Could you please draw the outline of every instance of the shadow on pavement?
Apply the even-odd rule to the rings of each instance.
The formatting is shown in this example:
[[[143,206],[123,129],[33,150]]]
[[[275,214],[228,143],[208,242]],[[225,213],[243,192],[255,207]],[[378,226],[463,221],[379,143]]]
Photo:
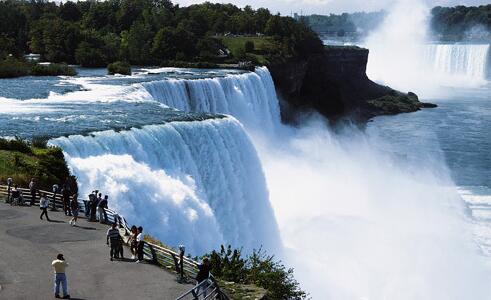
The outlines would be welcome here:
[[[74,225],[74,227],[79,228],[86,230],[98,230],[94,227],[90,227],[77,225]]]

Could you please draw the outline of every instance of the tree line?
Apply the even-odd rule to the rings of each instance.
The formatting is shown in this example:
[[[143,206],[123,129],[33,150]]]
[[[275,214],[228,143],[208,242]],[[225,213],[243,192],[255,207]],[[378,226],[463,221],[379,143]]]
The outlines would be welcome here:
[[[0,60],[9,55],[20,57],[27,52],[39,53],[44,61],[73,63],[88,67],[101,67],[115,61],[123,61],[139,65],[159,64],[167,60],[194,61],[212,61],[218,57],[219,50],[224,48],[218,36],[227,35],[266,35],[274,37],[274,51],[283,56],[307,56],[322,50],[322,44],[315,33],[302,23],[290,18],[272,14],[269,10],[262,8],[255,10],[248,6],[240,8],[231,4],[218,4],[206,3],[182,7],[174,4],[169,0],[122,0],[65,2],[61,3],[39,0],[24,1],[14,0],[0,1]]]
[[[433,8],[431,12],[431,29],[442,39],[458,40],[467,39],[487,39],[488,43],[491,39],[491,4],[471,7],[462,6],[450,7],[442,7],[438,6]]]

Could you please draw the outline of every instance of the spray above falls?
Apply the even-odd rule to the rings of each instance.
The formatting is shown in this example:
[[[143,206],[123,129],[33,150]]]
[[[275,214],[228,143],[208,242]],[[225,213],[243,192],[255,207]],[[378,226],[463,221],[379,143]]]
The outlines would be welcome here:
[[[189,122],[173,122],[162,125],[151,125],[120,132],[108,131],[98,132],[88,136],[78,135],[54,139],[49,142],[63,149],[72,172],[77,178],[83,195],[89,194],[92,189],[98,189],[110,195],[110,206],[129,218],[130,222],[143,225],[150,233],[172,245],[185,243],[193,253],[201,253],[214,249],[221,243],[239,245],[250,251],[263,245],[265,249],[278,249],[280,243],[275,218],[269,202],[263,172],[254,148],[238,122],[231,118]]]

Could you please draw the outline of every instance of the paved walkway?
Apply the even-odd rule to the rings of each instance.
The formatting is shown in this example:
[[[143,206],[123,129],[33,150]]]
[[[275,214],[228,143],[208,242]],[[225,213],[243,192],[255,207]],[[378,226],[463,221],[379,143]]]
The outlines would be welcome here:
[[[58,253],[63,253],[69,265],[67,272],[70,296],[74,299],[174,299],[181,294],[190,289],[191,285],[183,285],[176,282],[176,276],[150,264],[138,264],[128,261],[109,261],[109,249],[105,242],[105,237],[108,227],[98,223],[88,222],[84,219],[80,219],[78,226],[72,227],[67,222],[71,219],[60,212],[48,212],[52,222],[38,219],[41,211],[38,207],[12,207],[0,200],[0,299],[54,299],[52,288],[52,278],[53,274],[51,263]],[[130,257],[129,249],[125,247],[125,256]]]

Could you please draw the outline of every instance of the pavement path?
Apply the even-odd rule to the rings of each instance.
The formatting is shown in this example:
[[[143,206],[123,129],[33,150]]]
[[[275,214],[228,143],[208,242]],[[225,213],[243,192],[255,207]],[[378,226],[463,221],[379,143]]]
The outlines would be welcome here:
[[[137,264],[132,261],[109,261],[109,249],[105,242],[108,226],[94,222],[88,222],[84,219],[80,219],[74,228],[67,223],[71,219],[60,212],[48,212],[52,222],[38,219],[41,211],[38,207],[16,207],[0,202],[0,299],[54,299],[53,288],[53,274],[51,263],[58,253],[62,253],[69,264],[67,274],[70,296],[74,299],[174,299],[191,288],[191,285],[178,284],[175,275],[165,271],[156,266],[147,263]],[[127,248],[125,248],[125,257],[131,256]]]

